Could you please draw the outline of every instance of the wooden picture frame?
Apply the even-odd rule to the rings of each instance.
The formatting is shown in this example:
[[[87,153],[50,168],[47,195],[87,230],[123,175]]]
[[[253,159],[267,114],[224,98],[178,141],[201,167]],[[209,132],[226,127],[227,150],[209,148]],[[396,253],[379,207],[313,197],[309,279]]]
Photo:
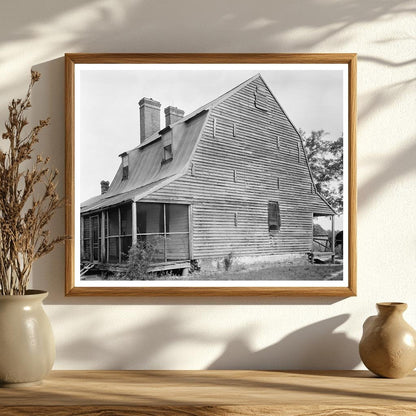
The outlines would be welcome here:
[[[66,296],[323,296],[344,297],[356,295],[356,54],[65,54],[66,88],[66,234],[71,237],[66,241]],[[293,82],[292,90],[303,88],[309,93],[325,90],[330,75],[339,78],[333,101],[343,111],[336,116],[327,116],[328,121],[342,120],[344,181],[342,231],[340,235],[344,262],[338,272],[324,259],[321,268],[314,263],[318,257],[329,257],[334,263],[337,241],[334,226],[336,212],[319,192],[307,158],[304,143],[290,114],[279,94],[263,78],[282,79],[284,75],[295,81],[298,74],[318,77],[322,84]],[[100,168],[110,166],[99,154],[120,156],[117,169],[108,173],[113,182],[101,181],[101,194],[84,201],[80,195]],[[165,92],[178,83],[193,79],[188,91],[176,102],[165,102],[166,127],[160,127],[160,105],[150,89]],[[244,73],[240,71],[259,73],[216,93],[196,110],[185,113],[176,107],[210,93],[224,80]],[[138,117],[138,100],[141,112],[140,143],[120,150],[118,144],[124,137],[140,135],[128,129],[129,121],[117,121],[116,116],[136,106],[133,118]],[[327,276],[305,281],[305,276],[278,280],[279,272],[286,277],[285,258],[295,270],[299,261],[306,270],[322,271],[332,278],[338,274],[341,280],[325,280]],[[244,274],[244,282],[232,268],[240,264],[242,274],[246,263],[270,260],[277,261],[279,269],[264,269],[273,276],[267,280],[259,280],[259,265]],[[314,221],[325,215],[332,219],[332,232],[325,231],[324,243],[315,238]],[[208,270],[216,265],[224,271],[178,277],[175,271],[181,268],[185,275],[190,266],[196,269],[202,265]],[[143,280],[125,280],[127,276],[135,278],[140,262],[153,273]],[[253,196],[262,183],[267,183],[268,195]],[[199,189],[205,189],[206,198],[218,198],[200,203]],[[127,251],[133,244],[138,251],[137,258]],[[216,160],[210,143],[223,157]],[[160,260],[147,264],[146,256]],[[264,156],[254,162],[259,149]],[[316,102],[325,100],[318,92]],[[126,85],[130,76],[137,81]],[[226,171],[220,160],[228,161]],[[250,227],[255,230],[259,238],[250,233]],[[315,244],[325,247],[315,252]],[[128,92],[133,90],[136,96],[132,99]],[[100,103],[113,107],[107,111]],[[83,162],[88,156],[91,166]],[[251,243],[249,255],[244,251]],[[311,266],[305,263],[308,254]],[[327,113],[333,112],[331,102]],[[212,164],[205,168],[205,161]]]

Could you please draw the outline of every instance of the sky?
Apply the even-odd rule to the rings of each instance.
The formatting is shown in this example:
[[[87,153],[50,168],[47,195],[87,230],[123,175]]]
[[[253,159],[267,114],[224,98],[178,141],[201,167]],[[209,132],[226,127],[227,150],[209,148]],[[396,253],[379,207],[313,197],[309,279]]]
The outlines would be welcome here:
[[[139,111],[138,102],[143,97],[149,97],[161,102],[161,128],[165,126],[163,109],[170,105],[180,108],[187,114],[223,94],[259,72],[297,129],[301,129],[309,133],[313,130],[324,130],[329,133],[329,138],[335,139],[343,133],[344,108],[343,103],[343,71],[338,67],[326,65],[325,70],[312,69],[319,67],[293,66],[272,66],[268,65],[208,66],[192,64],[184,66],[172,65],[151,66],[142,64],[122,69],[118,66],[105,65],[95,66],[76,65],[80,68],[76,76],[76,143],[79,147],[80,193],[80,202],[100,193],[100,180],[107,180],[111,182],[121,161],[118,155],[139,145]]]

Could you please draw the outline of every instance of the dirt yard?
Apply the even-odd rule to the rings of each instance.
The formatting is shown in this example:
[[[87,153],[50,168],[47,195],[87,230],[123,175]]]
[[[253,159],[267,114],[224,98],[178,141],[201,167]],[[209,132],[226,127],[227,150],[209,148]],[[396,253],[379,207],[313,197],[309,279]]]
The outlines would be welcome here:
[[[246,269],[242,266],[238,266],[233,269],[228,271],[206,272],[194,272],[185,277],[174,274],[157,275],[153,274],[149,275],[149,280],[229,280],[278,280],[276,281],[289,280],[295,281],[298,280],[309,281],[342,280],[343,274],[343,268],[342,264],[330,264],[286,265],[272,265],[269,263],[257,267],[254,269]],[[102,280],[103,278],[97,275],[84,276],[83,280]],[[108,280],[120,280],[109,277]]]
[[[189,280],[299,280],[310,281],[314,280],[318,281],[329,280],[342,280],[343,274],[343,268],[342,264],[337,264],[311,265],[280,265],[272,266],[268,265],[256,270],[236,270],[213,272],[202,272],[194,273],[189,275]]]

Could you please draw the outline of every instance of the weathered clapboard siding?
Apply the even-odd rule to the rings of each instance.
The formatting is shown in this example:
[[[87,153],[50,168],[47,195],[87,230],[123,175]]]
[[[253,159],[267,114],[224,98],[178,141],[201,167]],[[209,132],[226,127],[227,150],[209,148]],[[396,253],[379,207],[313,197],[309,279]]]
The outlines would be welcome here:
[[[185,175],[142,200],[163,201],[175,199],[189,200],[192,207],[192,246],[193,258],[222,257],[231,252],[236,256],[251,256],[308,252],[312,246],[312,214],[316,213],[332,215],[332,211],[315,192],[308,167],[305,154],[297,133],[271,94],[267,94],[268,112],[254,107],[254,96],[257,86],[265,86],[260,76],[212,109],[192,160]],[[281,230],[274,236],[270,235],[268,227],[268,201],[279,202],[281,218]]]

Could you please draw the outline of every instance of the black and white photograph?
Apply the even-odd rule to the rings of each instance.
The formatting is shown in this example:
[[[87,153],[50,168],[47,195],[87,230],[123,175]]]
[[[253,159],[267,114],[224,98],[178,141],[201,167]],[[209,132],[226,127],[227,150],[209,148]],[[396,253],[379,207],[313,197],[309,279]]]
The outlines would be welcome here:
[[[348,282],[348,130],[348,64],[160,64],[86,64],[75,64],[74,78],[75,230],[75,286],[83,287],[348,287]]]

